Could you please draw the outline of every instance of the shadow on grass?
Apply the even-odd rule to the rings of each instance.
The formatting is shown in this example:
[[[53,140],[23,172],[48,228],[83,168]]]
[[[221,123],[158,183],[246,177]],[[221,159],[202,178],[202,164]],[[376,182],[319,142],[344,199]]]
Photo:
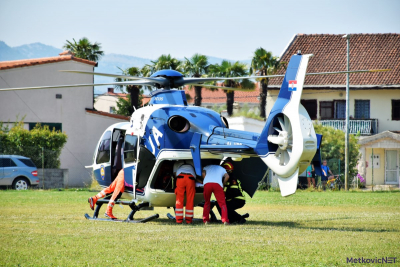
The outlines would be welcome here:
[[[302,229],[315,230],[328,231],[332,231],[365,232],[374,232],[378,233],[383,232],[399,232],[398,230],[392,229],[372,229],[357,227],[322,227],[308,226],[301,223],[294,222],[288,221],[277,222],[269,221],[247,221],[246,224],[249,225],[261,225],[279,227],[284,227]],[[325,220],[320,220],[323,221]]]

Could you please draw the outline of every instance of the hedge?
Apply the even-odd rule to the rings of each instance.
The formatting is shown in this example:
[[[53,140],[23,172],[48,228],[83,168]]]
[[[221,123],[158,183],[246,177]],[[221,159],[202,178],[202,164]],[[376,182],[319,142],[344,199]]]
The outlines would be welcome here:
[[[44,168],[60,168],[60,157],[61,151],[67,141],[67,135],[59,131],[55,131],[54,129],[50,130],[48,126],[43,126],[38,123],[31,131],[23,128],[25,122],[21,121],[15,123],[11,129],[4,127],[3,123],[0,122],[0,154],[5,155],[19,155],[31,158],[32,160],[38,168],[42,168],[42,150],[44,153]]]

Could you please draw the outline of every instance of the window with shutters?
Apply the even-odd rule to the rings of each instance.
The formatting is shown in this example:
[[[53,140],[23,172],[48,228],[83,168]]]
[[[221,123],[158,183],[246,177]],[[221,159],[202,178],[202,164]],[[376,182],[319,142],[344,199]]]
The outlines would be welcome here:
[[[317,100],[315,99],[311,100],[301,100],[301,103],[304,107],[308,113],[310,117],[312,120],[316,120],[317,118]]]
[[[334,102],[332,101],[320,101],[320,118],[321,120],[332,119],[334,118]]]
[[[345,119],[346,113],[346,101],[344,100],[336,100],[334,101],[335,107],[335,118],[338,119]]]
[[[358,119],[370,119],[370,100],[355,100],[355,118]]]
[[[392,120],[400,120],[400,100],[393,100],[392,98]]]

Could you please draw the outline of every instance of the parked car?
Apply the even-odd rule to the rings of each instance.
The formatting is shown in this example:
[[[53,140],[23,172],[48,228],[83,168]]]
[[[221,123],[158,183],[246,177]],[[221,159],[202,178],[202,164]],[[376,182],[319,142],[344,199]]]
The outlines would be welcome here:
[[[0,186],[10,186],[16,190],[25,190],[32,186],[37,186],[39,183],[39,179],[37,176],[37,168],[30,158],[25,157],[16,155],[0,155]]]

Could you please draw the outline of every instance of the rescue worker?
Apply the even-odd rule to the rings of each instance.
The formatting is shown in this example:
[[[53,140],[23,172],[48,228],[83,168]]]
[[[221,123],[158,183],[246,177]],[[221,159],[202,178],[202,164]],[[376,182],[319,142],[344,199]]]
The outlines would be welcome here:
[[[176,223],[181,224],[183,223],[183,210],[185,193],[186,191],[186,201],[185,216],[185,220],[187,224],[191,224],[193,219],[194,213],[194,199],[196,191],[195,190],[196,174],[194,169],[191,165],[184,162],[179,162],[180,165],[174,173],[176,173],[176,189],[175,187],[176,202],[175,207]]]
[[[210,214],[210,202],[211,194],[214,193],[216,199],[221,209],[221,219],[223,224],[227,225],[229,224],[228,213],[225,201],[225,195],[223,189],[223,184],[227,182],[229,178],[229,176],[224,168],[218,165],[209,165],[204,167],[202,173],[204,189],[203,195],[204,195],[205,202],[203,210],[203,223],[208,224],[210,220],[209,216]]]
[[[89,204],[91,209],[94,210],[94,206],[96,205],[97,200],[104,197],[108,194],[113,193],[110,200],[109,201],[106,212],[105,211],[105,216],[111,219],[118,219],[113,215],[112,211],[115,203],[115,199],[117,198],[120,193],[123,193],[125,188],[124,171],[125,170],[121,169],[118,174],[114,181],[111,184],[111,185],[103,190],[95,196],[88,199]]]
[[[235,211],[241,208],[245,205],[245,197],[239,180],[234,177],[232,172],[234,168],[232,162],[225,162],[222,166],[226,170],[229,175],[229,179],[224,185],[224,191],[226,199],[226,204],[228,213],[229,223],[237,223],[242,224],[246,222],[245,218],[249,217],[248,213],[242,216]],[[221,210],[218,204],[217,208],[221,216]]]

